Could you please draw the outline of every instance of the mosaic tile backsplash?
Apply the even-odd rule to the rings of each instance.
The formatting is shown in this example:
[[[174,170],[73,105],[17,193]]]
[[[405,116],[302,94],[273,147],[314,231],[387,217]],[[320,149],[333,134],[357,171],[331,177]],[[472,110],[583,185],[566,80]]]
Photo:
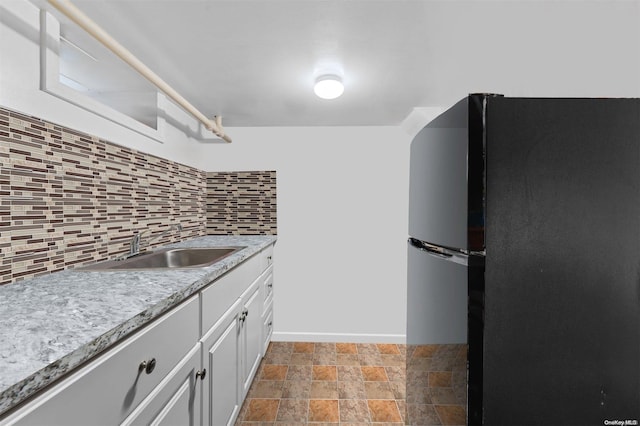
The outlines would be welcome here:
[[[276,171],[262,171],[260,172],[241,172],[207,173],[207,235],[227,235],[248,234],[277,235],[276,218]]]
[[[137,232],[147,231],[141,244],[153,247],[212,233],[219,234],[275,234],[275,172],[216,172],[210,173],[128,148],[20,113],[0,108],[0,285],[112,257],[128,251],[130,238]],[[226,181],[224,197],[217,201],[218,192],[208,196],[208,181]],[[178,222],[184,227],[180,235],[170,233],[148,245],[150,240]],[[221,220],[220,211],[226,212],[224,223],[207,226],[207,220]],[[236,215],[231,210],[235,205],[239,209]]]

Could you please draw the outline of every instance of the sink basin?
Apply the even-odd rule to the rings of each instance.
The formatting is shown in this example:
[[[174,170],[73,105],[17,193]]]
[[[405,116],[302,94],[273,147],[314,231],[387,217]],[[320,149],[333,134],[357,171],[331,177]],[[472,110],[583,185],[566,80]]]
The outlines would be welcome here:
[[[209,266],[238,251],[246,247],[239,247],[192,248],[182,248],[164,249],[148,253],[140,254],[126,259],[105,261],[79,268],[77,270],[90,270],[94,271],[103,270],[132,270],[155,269],[196,268]]]

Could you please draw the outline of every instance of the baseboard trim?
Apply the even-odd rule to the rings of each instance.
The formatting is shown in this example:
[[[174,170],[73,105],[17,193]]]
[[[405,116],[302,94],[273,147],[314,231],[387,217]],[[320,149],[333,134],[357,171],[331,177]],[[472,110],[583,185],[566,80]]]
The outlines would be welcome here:
[[[292,332],[273,332],[271,340],[281,342],[321,342],[350,343],[377,343],[402,344],[406,344],[406,335],[386,334],[358,334],[336,333],[314,333]]]

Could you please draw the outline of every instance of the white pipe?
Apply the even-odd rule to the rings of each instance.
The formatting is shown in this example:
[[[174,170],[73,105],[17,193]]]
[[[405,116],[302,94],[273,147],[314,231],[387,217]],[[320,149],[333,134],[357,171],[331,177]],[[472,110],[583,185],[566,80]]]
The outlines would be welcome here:
[[[206,128],[227,142],[232,142],[231,138],[225,134],[221,124],[221,117],[216,116],[214,120],[209,119],[130,52],[113,38],[68,0],[48,0],[53,6],[95,38],[115,54],[132,67],[153,84],[178,104],[204,124]]]

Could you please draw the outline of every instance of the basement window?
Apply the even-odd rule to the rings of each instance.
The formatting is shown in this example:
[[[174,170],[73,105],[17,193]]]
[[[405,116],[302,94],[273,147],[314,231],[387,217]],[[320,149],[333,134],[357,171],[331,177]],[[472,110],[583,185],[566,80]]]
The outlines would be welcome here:
[[[41,16],[41,90],[53,95],[114,122],[163,143],[165,119],[158,113],[165,111],[166,98],[153,85],[114,56],[111,52],[90,36],[71,24],[67,25],[62,24],[51,14],[43,10]]]

